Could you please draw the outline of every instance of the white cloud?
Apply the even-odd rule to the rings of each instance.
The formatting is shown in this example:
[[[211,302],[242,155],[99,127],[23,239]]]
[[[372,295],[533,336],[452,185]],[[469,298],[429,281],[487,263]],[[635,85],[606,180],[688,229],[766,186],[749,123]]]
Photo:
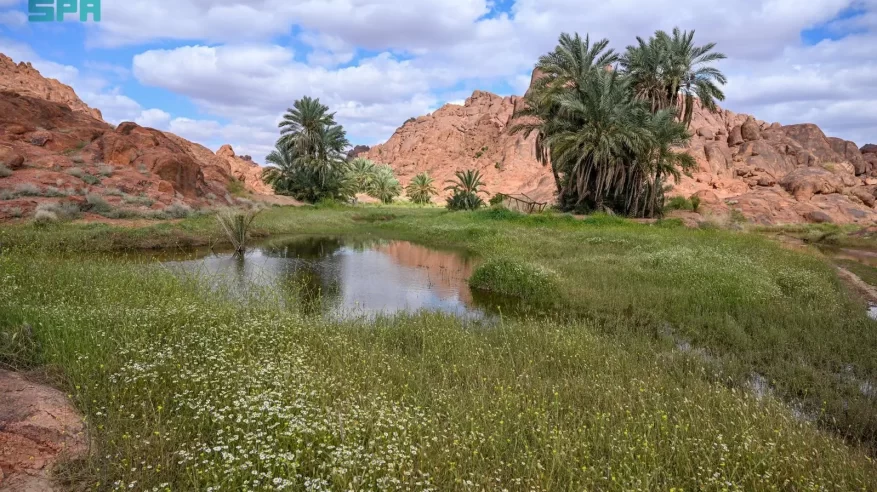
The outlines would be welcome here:
[[[153,109],[143,110],[140,115],[134,121],[141,126],[159,129],[165,129],[170,121],[172,115],[162,110],[154,108]]]

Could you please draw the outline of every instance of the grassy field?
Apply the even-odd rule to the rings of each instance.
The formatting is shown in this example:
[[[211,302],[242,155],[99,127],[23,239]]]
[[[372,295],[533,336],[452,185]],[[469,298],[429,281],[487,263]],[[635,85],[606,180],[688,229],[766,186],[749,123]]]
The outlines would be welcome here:
[[[14,226],[1,231],[0,362],[17,368],[52,367],[86,416],[98,451],[68,469],[70,480],[99,489],[172,490],[308,489],[675,490],[872,490],[877,488],[877,466],[870,457],[877,442],[877,402],[871,389],[877,378],[877,325],[838,280],[832,266],[816,252],[790,251],[757,234],[684,229],[671,222],[643,225],[606,217],[521,216],[498,210],[467,213],[400,207],[270,209],[258,218],[258,234],[368,234],[469,249],[484,260],[472,284],[512,295],[552,315],[506,318],[496,327],[476,330],[453,318],[427,314],[378,320],[374,325],[326,321],[278,307],[277,293],[265,292],[246,302],[229,302],[194,281],[184,281],[147,262],[123,261],[107,252],[128,248],[212,244],[221,238],[210,216],[133,230],[100,225]]]

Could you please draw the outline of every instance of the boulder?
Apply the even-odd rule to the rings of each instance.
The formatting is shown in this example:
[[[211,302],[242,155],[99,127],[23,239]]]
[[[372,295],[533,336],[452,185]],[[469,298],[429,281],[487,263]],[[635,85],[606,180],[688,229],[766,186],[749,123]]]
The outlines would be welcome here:
[[[877,154],[877,144],[866,144],[859,150],[863,154]]]
[[[707,140],[714,140],[715,138],[715,134],[713,130],[707,127],[702,127],[697,130],[697,135],[702,137]]]
[[[744,141],[755,141],[761,139],[761,131],[760,127],[757,122],[752,118],[748,118],[741,127],[741,136]]]
[[[847,162],[852,166],[856,175],[863,175],[870,169],[863,157],[861,152],[854,142],[832,137],[826,137],[832,149],[842,160],[842,162]]]
[[[833,221],[830,215],[822,211],[816,210],[817,211],[806,212],[805,217],[809,222],[816,223],[832,223]]]
[[[794,196],[797,201],[806,201],[816,194],[823,194],[840,193],[844,187],[844,183],[836,174],[821,168],[798,168],[788,174],[780,181],[780,185],[788,192]]]
[[[15,170],[21,168],[24,162],[24,156],[11,150],[10,148],[0,147],[0,163],[8,168]]]
[[[744,141],[742,134],[742,127],[738,125],[738,126],[733,127],[730,131],[727,141],[729,146],[733,147],[742,144]]]

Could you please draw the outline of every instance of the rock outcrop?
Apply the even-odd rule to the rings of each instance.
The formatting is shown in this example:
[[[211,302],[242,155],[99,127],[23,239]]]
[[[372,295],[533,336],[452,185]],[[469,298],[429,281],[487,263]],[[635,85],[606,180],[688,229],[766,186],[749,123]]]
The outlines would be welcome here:
[[[225,160],[228,166],[232,177],[242,183],[246,188],[258,193],[268,195],[273,194],[273,190],[262,179],[262,167],[257,164],[248,156],[237,156],[234,151],[231,145],[225,144],[216,152],[216,156]]]
[[[369,151],[370,147],[366,145],[355,145],[347,154],[347,159],[348,161],[352,160]]]
[[[132,122],[124,122],[115,127],[103,121],[99,112],[85,105],[69,87],[42,76],[27,64],[15,64],[7,57],[0,55],[0,136],[0,163],[5,169],[0,176],[0,220],[31,216],[38,206],[61,202],[77,204],[87,213],[90,206],[111,207],[133,211],[158,211],[181,205],[192,207],[231,205],[237,200],[227,190],[235,179],[258,200],[278,202],[271,189],[262,182],[260,167],[252,161],[236,156],[230,146],[225,146],[217,153],[173,134],[141,126]]]
[[[877,145],[866,145],[859,150],[853,142],[827,136],[813,124],[783,125],[761,121],[752,116],[721,109],[714,113],[697,106],[691,124],[692,139],[684,150],[695,158],[698,166],[676,184],[669,195],[700,196],[705,210],[716,215],[727,215],[736,210],[752,221],[761,224],[799,223],[803,222],[872,223],[877,221],[877,211],[874,207],[877,181]],[[519,96],[503,97],[476,90],[463,106],[448,104],[431,114],[404,123],[386,143],[374,147],[364,155],[370,159],[392,165],[404,185],[416,174],[427,171],[439,184],[451,178],[456,170],[477,169],[483,173],[487,192],[523,193],[542,201],[553,201],[555,186],[550,169],[536,161],[535,137],[526,138],[509,133],[512,113],[524,102]]]
[[[45,78],[28,62],[21,62],[17,64],[9,57],[0,52],[0,91],[7,91],[59,103],[69,107],[75,111],[84,113],[98,120],[102,120],[102,113],[97,109],[91,108],[78,97],[70,86],[64,84],[55,79]]]
[[[58,461],[83,457],[88,448],[83,420],[66,396],[58,390],[29,381],[20,374],[0,369],[0,491],[46,491],[61,490],[53,481],[51,475],[52,468]]]
[[[556,188],[549,168],[536,162],[535,136],[512,135],[510,131],[512,113],[524,102],[518,96],[502,97],[484,91],[476,91],[463,105],[447,104],[433,113],[405,123],[386,143],[371,148],[364,156],[374,161],[392,165],[404,186],[416,174],[428,171],[442,190],[445,181],[453,178],[456,170],[477,169],[482,172],[486,192],[524,193],[536,200],[550,201]]]

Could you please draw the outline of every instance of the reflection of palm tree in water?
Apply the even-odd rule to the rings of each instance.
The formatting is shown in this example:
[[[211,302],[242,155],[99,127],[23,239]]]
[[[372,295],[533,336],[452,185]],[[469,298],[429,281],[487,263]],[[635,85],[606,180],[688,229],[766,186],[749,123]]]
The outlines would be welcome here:
[[[283,262],[279,277],[278,287],[286,292],[286,297],[306,315],[320,314],[329,311],[340,303],[341,285],[340,275],[341,271],[340,259],[336,254],[344,245],[340,239],[311,237],[290,242],[263,247],[263,254],[269,257],[282,258],[292,260]]]

